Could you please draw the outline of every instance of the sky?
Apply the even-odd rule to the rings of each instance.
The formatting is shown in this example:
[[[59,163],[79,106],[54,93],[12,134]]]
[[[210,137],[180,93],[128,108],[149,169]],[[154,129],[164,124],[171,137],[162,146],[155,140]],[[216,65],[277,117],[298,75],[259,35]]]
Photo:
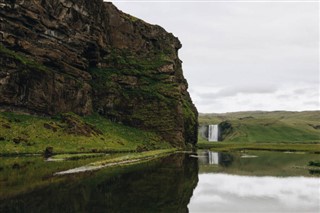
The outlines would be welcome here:
[[[226,112],[259,110],[270,111],[278,110],[299,111],[320,109],[319,90],[320,79],[319,74],[319,13],[320,7],[318,1],[262,1],[258,0],[244,1],[181,1],[159,0],[155,1],[113,0],[112,2],[121,10],[139,18],[149,23],[159,25],[175,35],[182,42],[182,47],[179,51],[179,57],[183,62],[184,75],[188,82],[190,95],[199,112],[204,113],[222,113]]]

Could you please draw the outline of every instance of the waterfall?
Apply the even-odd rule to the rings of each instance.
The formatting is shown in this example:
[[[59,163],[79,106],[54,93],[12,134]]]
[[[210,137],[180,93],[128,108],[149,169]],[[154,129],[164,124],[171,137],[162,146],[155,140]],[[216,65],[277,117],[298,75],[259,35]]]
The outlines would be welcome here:
[[[210,142],[214,142],[218,141],[218,137],[219,133],[218,125],[209,125],[208,130],[208,141]]]

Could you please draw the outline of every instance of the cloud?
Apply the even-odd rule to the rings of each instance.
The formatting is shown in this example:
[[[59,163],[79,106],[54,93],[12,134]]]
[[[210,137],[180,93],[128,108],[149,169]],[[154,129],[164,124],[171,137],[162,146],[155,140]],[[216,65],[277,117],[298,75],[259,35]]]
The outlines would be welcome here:
[[[320,101],[319,100],[317,101],[305,101],[303,104],[305,105],[312,106],[317,109],[319,109],[320,107]]]
[[[282,86],[270,84],[271,85],[257,85],[255,86],[249,85],[245,87],[241,84],[237,86],[224,87],[214,86],[212,87],[208,86],[196,87],[192,89],[191,94],[200,112],[224,112],[239,111],[262,110],[272,111],[275,110],[282,110],[284,109],[293,111],[314,110],[319,110],[319,92],[317,84],[307,84],[309,85],[301,84],[287,84]]]
[[[293,91],[293,92],[298,95],[303,95],[307,93],[308,92],[308,88],[300,88]]]
[[[254,85],[239,85],[237,86],[232,86],[221,89],[217,89],[215,92],[209,91],[202,93],[199,94],[200,97],[205,99],[208,98],[212,99],[217,98],[224,98],[229,97],[236,96],[239,94],[248,94],[246,95],[255,94],[264,94],[273,93],[277,91],[277,89],[275,86],[271,85],[260,85],[262,86]]]
[[[217,112],[247,110],[307,110],[314,109],[315,105],[309,103],[317,101],[319,96],[319,3],[315,2],[278,2],[250,3],[246,2],[236,3],[217,2],[213,3],[203,2],[157,2],[147,3],[131,2],[115,3],[122,10],[151,23],[159,25],[180,38],[183,46],[179,52],[179,56],[183,62],[184,74],[189,84],[189,89],[192,98],[200,112]]]

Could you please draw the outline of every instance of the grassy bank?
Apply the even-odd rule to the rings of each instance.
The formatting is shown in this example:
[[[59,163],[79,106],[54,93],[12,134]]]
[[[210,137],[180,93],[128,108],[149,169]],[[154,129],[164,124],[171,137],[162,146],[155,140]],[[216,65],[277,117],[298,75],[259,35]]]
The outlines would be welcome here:
[[[171,154],[175,152],[177,150],[175,149],[168,149],[164,150],[156,150],[138,153],[132,153],[115,158],[107,159],[100,161],[95,162],[89,165],[95,166],[99,166],[102,165],[102,166],[110,164],[119,163],[126,161],[130,161],[137,160],[139,161],[149,159],[157,158]]]
[[[0,112],[0,152],[2,155],[23,154],[29,153],[32,154],[43,154],[46,147],[52,147],[53,153],[81,153],[104,152],[140,152],[150,150],[171,148],[170,144],[162,139],[154,133],[144,131],[112,122],[97,115],[82,117],[77,116],[73,114],[66,114],[52,118],[33,115],[4,112]]]
[[[208,149],[216,151],[224,151],[245,150],[260,150],[281,151],[288,151],[301,152],[320,153],[320,143],[298,143],[300,142],[292,143],[287,142],[285,143],[279,143],[275,142],[265,143],[241,142],[208,142],[201,142],[203,143],[198,143],[197,147],[200,149]]]
[[[55,173],[55,175],[60,175],[73,174],[77,173],[93,171],[101,169],[106,167],[123,166],[135,164],[137,164],[166,156],[171,154],[175,152],[177,150],[175,149],[168,149],[166,150],[156,150],[138,153],[131,153],[123,154],[119,156],[107,157],[105,159],[88,164],[80,167],[74,168],[68,170],[62,171]]]
[[[170,154],[175,152],[177,150],[173,148],[171,149],[162,149],[149,151],[141,152],[132,152],[115,154],[111,155],[103,153],[90,153],[68,154],[60,154],[54,155],[49,159],[52,160],[75,160],[93,158],[103,157],[103,161],[97,161],[89,165],[95,165],[93,166],[101,165],[105,165],[109,163],[115,163],[125,161],[127,160],[144,159],[152,157],[152,158],[156,158]]]

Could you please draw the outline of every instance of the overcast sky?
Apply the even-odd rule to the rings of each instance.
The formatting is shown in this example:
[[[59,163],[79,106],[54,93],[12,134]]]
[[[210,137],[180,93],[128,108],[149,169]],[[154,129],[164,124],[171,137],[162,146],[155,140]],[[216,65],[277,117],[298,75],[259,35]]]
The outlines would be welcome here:
[[[199,112],[225,112],[255,110],[292,110],[296,111],[309,110],[319,110],[319,5],[317,1],[285,2],[243,2],[182,1],[166,2],[156,1],[149,2],[137,1],[116,1],[111,1],[121,10],[152,24],[158,24],[179,38],[183,46],[179,51],[179,56],[183,63],[184,75],[189,84],[189,92]]]

